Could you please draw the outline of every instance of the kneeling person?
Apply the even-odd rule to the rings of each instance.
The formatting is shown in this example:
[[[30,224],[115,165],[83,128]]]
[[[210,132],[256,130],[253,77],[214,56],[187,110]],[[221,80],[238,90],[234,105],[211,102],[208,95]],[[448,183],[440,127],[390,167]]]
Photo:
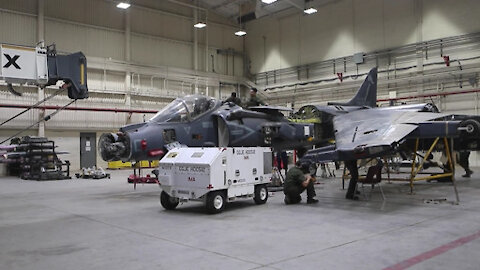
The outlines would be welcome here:
[[[298,160],[296,166],[292,168],[288,171],[284,185],[285,203],[288,204],[295,204],[300,202],[301,198],[300,194],[305,190],[307,190],[307,203],[309,204],[318,202],[318,200],[314,199],[316,195],[314,187],[315,178],[308,174],[305,174],[302,169],[302,165]],[[308,170],[308,168],[303,168],[304,169]]]

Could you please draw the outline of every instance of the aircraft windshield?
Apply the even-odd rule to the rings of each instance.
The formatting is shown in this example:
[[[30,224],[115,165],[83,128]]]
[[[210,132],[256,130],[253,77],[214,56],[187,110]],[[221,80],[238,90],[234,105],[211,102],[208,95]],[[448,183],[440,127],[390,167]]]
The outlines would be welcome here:
[[[151,118],[150,121],[161,123],[162,122],[185,122],[190,121],[195,119],[199,116],[212,109],[215,107],[216,101],[214,98],[198,95],[192,95],[186,96],[182,99],[181,98],[177,98]]]

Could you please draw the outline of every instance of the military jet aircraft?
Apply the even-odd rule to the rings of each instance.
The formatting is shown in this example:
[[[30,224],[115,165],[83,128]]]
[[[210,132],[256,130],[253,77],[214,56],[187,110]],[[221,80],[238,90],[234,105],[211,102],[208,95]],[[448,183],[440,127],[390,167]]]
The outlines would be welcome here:
[[[281,112],[290,110],[283,107],[262,106],[252,107],[248,109],[243,108],[233,103],[225,103],[214,98],[200,95],[190,95],[183,98],[177,98],[159,112],[147,122],[124,126],[116,133],[106,133],[101,135],[99,142],[99,148],[102,158],[106,161],[122,160],[123,161],[158,160],[172,147],[178,144],[194,147],[209,146],[271,146],[276,150],[297,148],[318,143],[321,138],[315,134],[314,124],[308,123],[297,123],[289,121]]]
[[[330,103],[326,106],[307,105],[301,108],[293,117],[299,119],[317,118],[323,127],[323,138],[330,137],[336,143],[322,148],[308,151],[305,158],[317,161],[339,161],[360,159],[378,156],[397,150],[400,145],[410,139],[429,139],[439,137],[459,137],[463,143],[458,145],[464,149],[477,150],[480,131],[480,117],[440,113],[435,105],[431,103],[404,105],[388,107],[376,107],[377,77],[377,69],[373,68],[370,72],[355,96],[348,103]]]
[[[399,152],[403,149],[413,149],[412,144],[417,139],[428,142],[438,137],[456,138],[456,149],[479,150],[480,142],[480,117],[440,113],[434,104],[419,104],[385,107],[376,107],[377,87],[377,69],[373,68],[370,72],[355,96],[348,103],[330,103],[326,106],[307,105],[303,107],[294,115],[294,119],[302,119],[315,118],[323,126],[323,135],[334,139],[335,143],[317,149],[309,150],[302,159],[319,163],[331,161],[343,161],[353,176],[358,177],[357,160],[383,156]],[[347,198],[354,198],[353,194],[355,181],[350,181],[349,191],[347,193]],[[430,144],[421,142],[419,149]]]

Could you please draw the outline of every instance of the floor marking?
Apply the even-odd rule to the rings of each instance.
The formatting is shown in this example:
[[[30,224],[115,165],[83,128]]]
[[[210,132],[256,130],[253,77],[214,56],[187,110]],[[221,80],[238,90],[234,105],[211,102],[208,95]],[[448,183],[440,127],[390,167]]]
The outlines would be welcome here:
[[[463,237],[441,246],[413,257],[412,257],[397,264],[383,269],[384,270],[401,270],[406,269],[414,265],[434,257],[444,253],[452,249],[456,248],[474,240],[480,237],[480,231],[477,231],[476,233]]]

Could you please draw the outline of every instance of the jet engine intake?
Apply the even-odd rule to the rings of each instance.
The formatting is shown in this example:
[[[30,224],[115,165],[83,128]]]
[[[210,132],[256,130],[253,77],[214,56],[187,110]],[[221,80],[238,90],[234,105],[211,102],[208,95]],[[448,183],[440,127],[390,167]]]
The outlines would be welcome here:
[[[128,136],[123,133],[119,132],[120,133],[105,133],[101,135],[99,141],[98,146],[102,159],[106,161],[116,161],[128,158],[130,154],[130,150],[129,148],[130,144]]]

